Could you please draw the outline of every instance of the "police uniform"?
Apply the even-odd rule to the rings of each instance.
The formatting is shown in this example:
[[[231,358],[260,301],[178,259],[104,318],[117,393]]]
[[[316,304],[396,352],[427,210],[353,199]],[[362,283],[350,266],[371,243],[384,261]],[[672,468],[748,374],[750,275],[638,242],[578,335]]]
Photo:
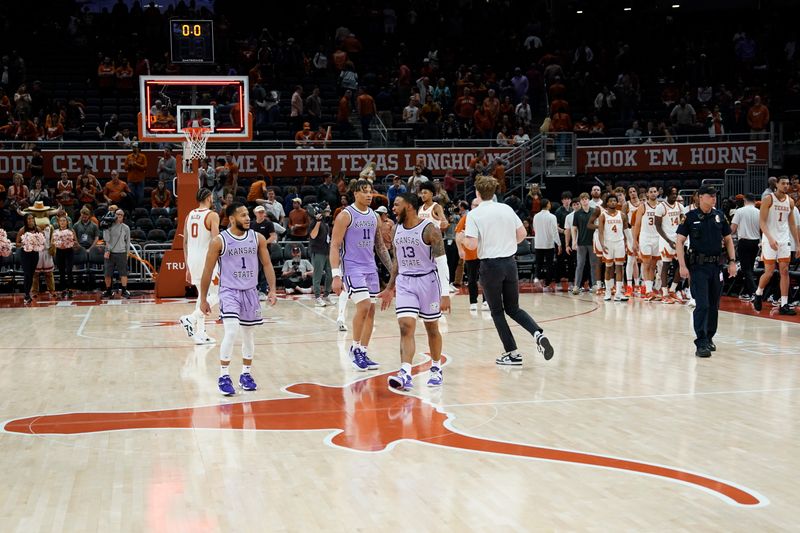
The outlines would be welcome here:
[[[688,212],[683,223],[677,229],[678,234],[689,238],[691,249],[686,255],[686,265],[690,272],[691,292],[696,302],[696,307],[693,314],[693,322],[696,335],[695,343],[698,349],[697,355],[707,357],[713,344],[712,340],[717,329],[719,305],[722,286],[721,266],[723,258],[723,238],[731,234],[730,227],[721,211],[714,208],[707,214],[698,208]],[[710,188],[711,195],[716,193]]]

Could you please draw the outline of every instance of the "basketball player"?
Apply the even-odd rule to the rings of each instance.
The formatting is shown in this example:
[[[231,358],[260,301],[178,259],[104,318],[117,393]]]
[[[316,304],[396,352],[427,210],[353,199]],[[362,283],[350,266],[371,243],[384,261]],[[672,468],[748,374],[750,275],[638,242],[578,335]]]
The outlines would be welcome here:
[[[594,231],[592,239],[593,243],[592,247],[595,255],[599,259],[593,264],[594,272],[594,278],[596,282],[594,289],[596,295],[604,295],[602,272],[603,274],[604,257],[602,247],[599,238],[599,234],[601,229],[598,223],[600,216],[604,212],[604,208],[598,203],[594,208],[586,228]],[[601,198],[599,202],[603,203],[606,199]]]
[[[631,297],[635,294],[639,294],[639,285],[640,276],[639,269],[638,252],[635,240],[631,238],[627,243],[627,259],[625,272],[627,283],[625,295]],[[624,211],[627,215],[629,228],[634,228],[639,207],[641,203],[635,186],[628,187],[628,200]]]
[[[230,222],[230,227],[212,240],[209,246],[200,286],[200,310],[207,315],[211,313],[211,307],[207,297],[213,272],[218,268],[220,283],[219,295],[221,315],[225,332],[220,347],[220,361],[221,369],[218,385],[219,391],[226,396],[236,394],[228,372],[235,340],[241,329],[243,366],[239,381],[240,387],[247,392],[257,390],[257,385],[250,373],[254,350],[254,331],[251,327],[263,324],[257,286],[259,259],[269,286],[268,300],[271,306],[276,304],[276,280],[265,239],[261,234],[249,229],[250,221],[247,207],[235,202],[226,207],[226,214]]]
[[[656,263],[660,256],[659,243],[659,235],[656,229],[655,218],[655,212],[658,205],[657,199],[659,190],[654,186],[650,186],[647,191],[645,200],[640,206],[637,212],[635,225],[633,233],[642,259],[642,272],[645,283],[645,298],[648,302],[661,299],[653,290],[655,277]]]
[[[419,188],[419,196],[422,203],[418,211],[418,218],[425,220],[431,220],[437,223],[439,228],[443,231],[450,227],[441,205],[433,200],[435,192],[435,188],[432,182],[428,181],[421,184]]]
[[[764,289],[771,279],[774,272],[777,260],[779,269],[781,294],[779,313],[783,315],[796,315],[795,310],[788,306],[789,276],[788,270],[791,254],[790,250],[793,239],[795,244],[800,243],[794,212],[794,202],[788,195],[790,183],[788,176],[782,176],[778,181],[776,191],[768,194],[761,200],[760,215],[760,226],[762,233],[762,257],[765,267],[764,272],[760,279],[753,302],[754,309],[760,312],[762,308],[762,300]],[[796,257],[800,257],[800,252],[795,251]]]
[[[442,234],[433,221],[421,219],[417,214],[418,198],[412,193],[402,193],[395,200],[393,210],[398,222],[394,229],[393,241],[396,252],[390,279],[385,289],[379,295],[382,301],[382,311],[389,307],[396,288],[397,294],[396,312],[401,334],[401,370],[388,378],[389,387],[408,391],[413,387],[411,364],[416,351],[415,338],[416,320],[422,318],[427,334],[432,364],[427,384],[432,387],[441,386],[443,379],[440,361],[442,349],[442,337],[439,331],[438,322],[442,312],[450,310],[449,283],[449,272]]]
[[[186,269],[186,281],[196,287],[199,291],[209,245],[219,235],[219,215],[211,208],[212,202],[212,192],[206,188],[200,188],[195,196],[199,206],[189,213],[185,221],[183,232],[183,246]],[[201,300],[199,296],[193,313],[180,317],[180,323],[185,329],[189,337],[197,344],[210,344],[216,342],[206,334],[204,315],[200,308]],[[215,269],[212,275],[212,280],[207,297],[210,306],[218,305],[219,299],[218,273]]]
[[[378,272],[374,257],[376,253],[387,270],[391,270],[391,259],[384,243],[378,232],[380,222],[377,214],[369,207],[372,200],[372,185],[366,180],[358,179],[354,187],[354,202],[343,209],[335,219],[331,237],[330,258],[333,279],[332,289],[340,298],[349,296],[356,305],[356,310],[352,323],[353,343],[350,350],[351,361],[355,369],[362,371],[379,368],[379,364],[368,358],[368,344],[371,337],[374,321],[374,303],[380,289]]]
[[[680,277],[680,269],[676,268],[672,284],[668,286],[669,271],[672,264],[677,261],[677,253],[675,249],[678,228],[684,213],[682,205],[677,200],[679,190],[675,187],[669,187],[666,199],[655,208],[655,228],[659,235],[659,248],[662,262],[661,279],[662,303],[671,304],[676,302],[683,303],[683,299],[678,296],[676,292]]]
[[[626,301],[630,298],[623,292],[623,271],[626,258],[626,240],[631,240],[630,232],[625,215],[617,209],[618,199],[616,195],[611,194],[606,198],[604,211],[599,217],[598,221],[600,246],[603,251],[603,260],[606,266],[605,275],[605,291],[604,300],[609,301],[612,297],[612,288],[616,279],[616,286],[615,301]]]

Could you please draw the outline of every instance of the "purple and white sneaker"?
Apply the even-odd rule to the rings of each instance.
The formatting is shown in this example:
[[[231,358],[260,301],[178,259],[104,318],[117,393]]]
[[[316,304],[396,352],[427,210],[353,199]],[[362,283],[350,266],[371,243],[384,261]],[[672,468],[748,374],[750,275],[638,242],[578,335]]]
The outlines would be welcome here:
[[[351,354],[352,358],[351,362],[354,368],[359,371],[366,371],[369,367],[369,365],[366,358],[366,354],[359,348],[353,349]]]
[[[389,387],[394,389],[406,391],[413,389],[412,376],[401,369],[396,375],[389,376],[388,381]]]
[[[231,379],[229,375],[225,375],[218,378],[218,387],[221,394],[225,396],[231,396],[236,394],[236,392]]]
[[[257,385],[250,373],[244,373],[240,375],[239,382],[241,388],[246,391],[253,391],[257,390]]]
[[[435,365],[430,368],[429,378],[427,384],[430,387],[434,387],[441,386],[443,382],[443,376],[442,369]]]
[[[363,352],[365,361],[366,361],[369,370],[376,370],[380,368],[380,364],[371,360],[368,356],[367,352]]]

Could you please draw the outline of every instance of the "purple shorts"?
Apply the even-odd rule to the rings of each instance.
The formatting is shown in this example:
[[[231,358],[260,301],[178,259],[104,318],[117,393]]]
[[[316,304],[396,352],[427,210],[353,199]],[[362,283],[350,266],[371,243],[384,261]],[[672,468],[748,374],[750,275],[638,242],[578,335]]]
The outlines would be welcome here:
[[[264,324],[263,323],[257,288],[241,290],[222,287],[219,289],[220,315],[223,320],[230,318],[238,319],[240,326],[252,326]]]
[[[396,281],[396,314],[398,318],[410,317],[414,318],[421,317],[426,323],[438,320],[441,316],[440,304],[441,298],[441,291],[439,278],[437,272],[432,272],[419,277],[399,275]]]
[[[353,302],[357,303],[368,298],[375,299],[380,291],[380,283],[377,271],[373,272],[360,272],[346,273],[343,279],[344,286]]]

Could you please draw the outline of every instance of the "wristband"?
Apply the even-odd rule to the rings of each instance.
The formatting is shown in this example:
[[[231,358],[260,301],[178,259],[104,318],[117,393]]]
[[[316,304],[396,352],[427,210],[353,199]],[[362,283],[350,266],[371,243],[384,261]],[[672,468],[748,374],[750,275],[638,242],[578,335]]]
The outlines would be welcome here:
[[[340,268],[333,268],[331,269],[332,277],[342,277],[342,273]]]

